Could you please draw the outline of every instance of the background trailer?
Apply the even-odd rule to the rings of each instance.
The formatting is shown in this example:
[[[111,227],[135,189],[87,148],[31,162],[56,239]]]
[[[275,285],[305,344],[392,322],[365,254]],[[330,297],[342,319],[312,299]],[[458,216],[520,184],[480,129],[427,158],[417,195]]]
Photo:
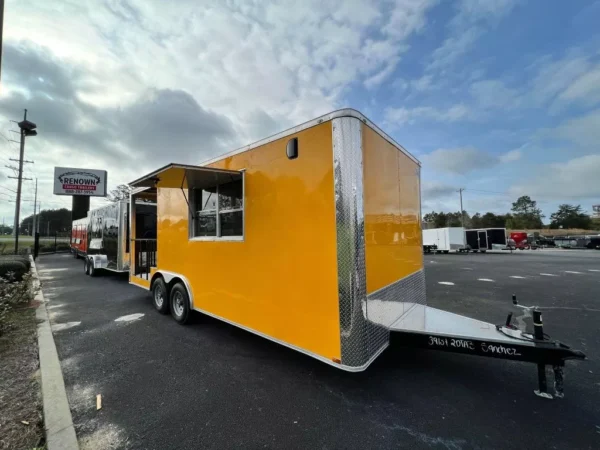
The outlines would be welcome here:
[[[129,282],[152,291],[154,307],[184,324],[194,309],[348,371],[363,371],[389,344],[392,337],[407,345],[504,358],[562,366],[564,359],[583,356],[565,347],[519,334],[508,323],[502,328],[425,306],[426,301],[420,220],[420,166],[417,160],[359,112],[349,109],[328,114],[198,166],[170,164],[131,183],[132,268]],[[139,236],[137,198],[157,202],[156,240]]]
[[[466,230],[465,233],[466,242],[469,247],[470,251],[476,252],[480,251],[484,254],[488,249],[488,241],[487,234],[486,230],[480,229],[476,229],[472,230]]]
[[[494,245],[503,247],[504,249],[507,245],[507,234],[505,228],[487,228],[485,229],[487,236],[487,241],[488,249],[492,250]]]
[[[118,272],[125,272],[129,270],[130,264],[130,239],[129,216],[129,201],[121,201],[89,211],[86,219],[80,219],[73,222],[73,236],[77,235],[75,244],[71,244],[76,257],[85,255],[84,268],[86,274],[93,276],[102,269]],[[137,212],[154,219],[147,227],[150,231],[151,237],[155,237],[156,223],[155,204],[143,204],[138,207]],[[141,235],[147,235],[147,230],[140,230]],[[81,241],[85,238],[85,243]]]
[[[422,231],[423,239],[423,248],[435,246],[435,251],[440,252],[449,253],[449,251],[455,251],[462,252],[466,249],[465,233],[465,229],[461,227],[444,227],[424,230]]]

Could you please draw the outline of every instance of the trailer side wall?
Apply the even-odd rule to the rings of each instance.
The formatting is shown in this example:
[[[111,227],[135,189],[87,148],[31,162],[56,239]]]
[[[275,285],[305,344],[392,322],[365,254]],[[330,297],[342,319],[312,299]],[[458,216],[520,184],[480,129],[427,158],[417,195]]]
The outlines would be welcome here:
[[[412,274],[421,270],[423,266],[422,239],[420,221],[420,168],[415,162],[369,127],[363,125],[364,202],[365,218],[365,246],[367,294],[370,294]]]
[[[188,238],[188,224],[187,185],[183,189],[158,187],[158,253],[159,269],[186,275],[190,284],[196,308],[328,359],[341,357],[336,251],[336,231],[331,122],[324,123],[213,163],[209,167],[244,171],[244,241],[195,241]],[[286,155],[286,144],[293,137],[298,137],[298,158],[289,160]]]

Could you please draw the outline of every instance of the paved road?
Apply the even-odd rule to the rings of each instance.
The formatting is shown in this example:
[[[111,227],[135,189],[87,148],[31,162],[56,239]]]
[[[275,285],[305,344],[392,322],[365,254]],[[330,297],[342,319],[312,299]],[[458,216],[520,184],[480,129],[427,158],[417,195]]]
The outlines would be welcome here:
[[[78,436],[84,448],[179,449],[202,448],[366,448],[530,448],[598,448],[600,444],[600,336],[600,272],[600,258],[554,257],[531,255],[433,255],[425,257],[429,305],[499,323],[511,308],[510,295],[515,291],[524,304],[536,303],[547,308],[544,316],[546,331],[587,352],[591,361],[569,364],[566,371],[566,399],[546,401],[533,396],[537,376],[533,365],[408,349],[388,349],[365,373],[349,374],[228,325],[199,315],[190,326],[179,326],[169,317],[155,313],[147,293],[127,284],[127,278],[112,276],[90,278],[83,275],[82,263],[66,255],[43,256],[38,262],[50,313]],[[103,409],[95,411],[95,394],[102,393]]]

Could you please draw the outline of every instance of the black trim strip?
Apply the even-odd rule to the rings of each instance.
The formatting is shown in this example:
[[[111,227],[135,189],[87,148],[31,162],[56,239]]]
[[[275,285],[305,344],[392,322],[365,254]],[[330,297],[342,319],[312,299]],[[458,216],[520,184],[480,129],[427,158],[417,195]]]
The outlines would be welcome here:
[[[514,343],[506,343],[493,342],[477,339],[469,339],[461,337],[455,337],[400,331],[392,331],[390,338],[391,347],[407,347],[427,349],[478,356],[529,362],[548,365],[563,365],[566,359],[585,359],[585,354],[557,341],[533,341],[534,345],[525,345],[516,339]]]

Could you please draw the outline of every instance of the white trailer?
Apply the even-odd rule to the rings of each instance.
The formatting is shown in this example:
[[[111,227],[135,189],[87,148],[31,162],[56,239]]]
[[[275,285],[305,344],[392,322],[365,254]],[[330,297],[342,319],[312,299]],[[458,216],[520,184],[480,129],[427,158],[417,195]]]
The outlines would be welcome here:
[[[451,251],[456,251],[461,252],[466,250],[465,231],[463,227],[447,227],[424,230],[422,231],[423,235],[423,245],[424,249],[430,248],[430,251],[448,253]]]

